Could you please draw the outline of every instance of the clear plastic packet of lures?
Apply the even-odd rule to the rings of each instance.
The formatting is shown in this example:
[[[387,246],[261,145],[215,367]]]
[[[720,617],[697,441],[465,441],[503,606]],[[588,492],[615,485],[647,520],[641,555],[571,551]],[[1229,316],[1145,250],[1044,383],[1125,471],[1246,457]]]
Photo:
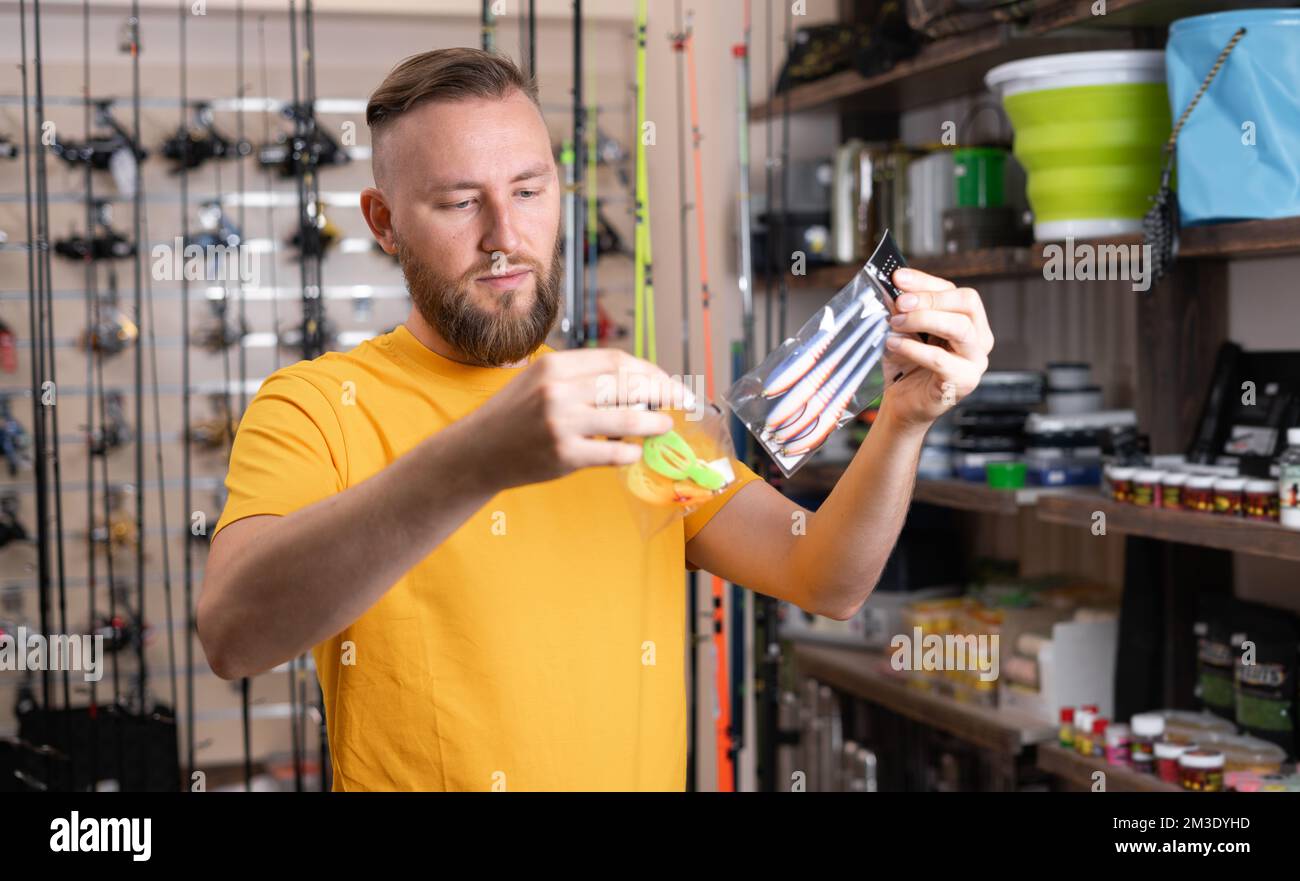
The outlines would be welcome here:
[[[890,304],[900,293],[891,280],[894,270],[907,265],[887,230],[872,256],[848,284],[799,329],[798,333],[770,353],[758,367],[743,375],[722,397],[768,452],[786,477],[792,476],[842,426],[849,422],[882,393],[886,382],[879,367],[889,326]]]

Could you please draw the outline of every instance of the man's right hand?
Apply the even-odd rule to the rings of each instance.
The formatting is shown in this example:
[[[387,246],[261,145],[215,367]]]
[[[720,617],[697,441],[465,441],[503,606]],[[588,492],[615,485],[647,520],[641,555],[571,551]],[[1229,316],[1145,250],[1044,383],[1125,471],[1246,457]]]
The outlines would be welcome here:
[[[554,479],[585,467],[633,464],[641,455],[641,446],[610,438],[643,437],[664,433],[673,427],[672,418],[666,413],[630,408],[629,404],[689,403],[691,393],[657,366],[616,349],[581,349],[545,354],[469,417],[479,462],[500,489]]]

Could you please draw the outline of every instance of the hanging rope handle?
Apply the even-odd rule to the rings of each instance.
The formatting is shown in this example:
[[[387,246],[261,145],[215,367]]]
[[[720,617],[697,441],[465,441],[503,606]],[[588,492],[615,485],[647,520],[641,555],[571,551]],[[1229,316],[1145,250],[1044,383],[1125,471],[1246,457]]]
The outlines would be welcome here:
[[[1196,94],[1192,99],[1173,128],[1164,152],[1172,153],[1175,147],[1177,137],[1191,114],[1218,74],[1235,47],[1248,31],[1245,27],[1241,27],[1236,32],[1222,51]]]

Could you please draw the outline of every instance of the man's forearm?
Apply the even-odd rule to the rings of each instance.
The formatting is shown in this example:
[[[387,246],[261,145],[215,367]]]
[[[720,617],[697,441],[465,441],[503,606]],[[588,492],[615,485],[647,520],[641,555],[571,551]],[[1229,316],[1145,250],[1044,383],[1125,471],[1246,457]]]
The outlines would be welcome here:
[[[900,424],[890,417],[886,406],[882,408],[865,441],[830,495],[809,519],[806,534],[792,543],[791,572],[797,572],[807,589],[809,606],[841,619],[856,611],[870,594],[897,539],[910,504],[925,428]]]
[[[482,507],[499,490],[490,483],[492,469],[475,467],[473,429],[462,420],[439,432],[366,481],[287,516],[272,519],[223,565],[219,578],[206,580],[199,604],[200,633],[213,666],[229,679],[261,672],[287,660],[346,628],[382,597],[387,590]]]

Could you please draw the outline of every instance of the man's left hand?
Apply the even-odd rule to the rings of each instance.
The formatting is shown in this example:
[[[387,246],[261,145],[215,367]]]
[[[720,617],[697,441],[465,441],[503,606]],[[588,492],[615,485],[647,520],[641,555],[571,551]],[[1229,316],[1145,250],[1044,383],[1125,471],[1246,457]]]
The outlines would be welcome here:
[[[903,293],[897,300],[882,364],[887,382],[883,406],[902,424],[926,428],[975,389],[988,366],[988,356],[995,344],[982,301],[974,288],[957,288],[953,283],[913,269],[898,269],[892,280]],[[929,336],[928,344],[916,337],[923,333]]]

